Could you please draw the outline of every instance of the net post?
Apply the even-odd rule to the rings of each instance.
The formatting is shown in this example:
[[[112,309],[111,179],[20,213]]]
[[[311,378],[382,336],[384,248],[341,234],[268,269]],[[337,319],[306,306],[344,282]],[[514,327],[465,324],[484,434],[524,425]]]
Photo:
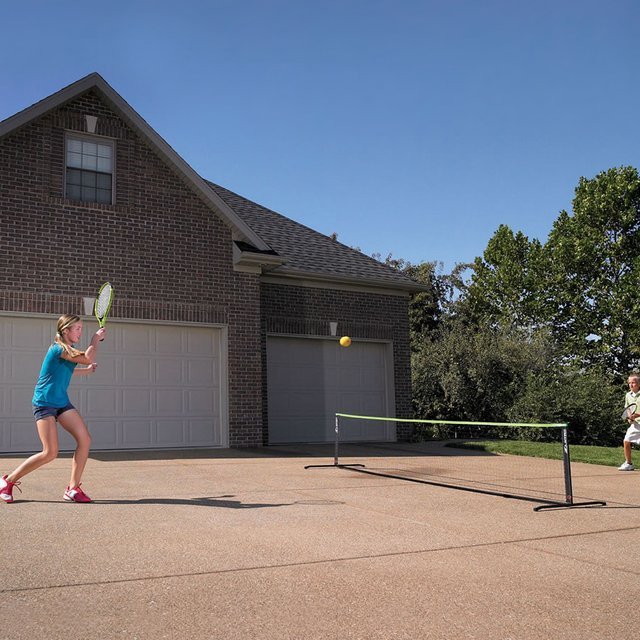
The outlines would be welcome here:
[[[561,434],[563,454],[564,479],[565,483],[565,503],[556,505],[552,504],[535,507],[533,511],[539,511],[557,508],[567,508],[587,506],[606,506],[606,501],[593,501],[574,503],[573,497],[570,451],[569,447],[568,426],[565,424],[561,429]]]
[[[362,464],[349,464],[343,465],[339,464],[339,415],[337,412],[335,415],[335,423],[334,430],[335,434],[334,445],[334,460],[333,464],[315,465],[307,465],[304,467],[305,469],[314,468],[323,468],[330,467],[337,468],[360,467],[366,467]]]
[[[571,472],[569,447],[568,430],[567,425],[561,429],[561,431],[563,454],[563,460],[565,484],[565,496],[566,498],[565,503],[568,505],[573,505],[573,494]]]

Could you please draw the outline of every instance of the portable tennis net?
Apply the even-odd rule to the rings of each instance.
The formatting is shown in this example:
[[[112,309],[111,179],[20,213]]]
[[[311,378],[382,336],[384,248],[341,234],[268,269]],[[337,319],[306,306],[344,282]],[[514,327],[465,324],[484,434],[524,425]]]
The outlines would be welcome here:
[[[334,464],[308,465],[304,468],[330,467],[348,469],[367,474],[529,501],[539,503],[533,510],[539,511],[548,508],[606,505],[603,501],[574,502],[568,429],[567,423],[512,423],[406,419],[336,413],[335,418]],[[437,430],[438,439],[430,440],[404,448],[396,443],[390,448],[388,443],[356,443],[372,452],[367,458],[368,466],[360,463],[340,463],[340,445],[349,447],[349,427],[358,424],[358,433],[362,434],[367,425],[379,421],[428,425]],[[525,456],[496,454],[486,451],[481,442],[502,440],[543,440],[551,448],[552,458],[529,458]]]

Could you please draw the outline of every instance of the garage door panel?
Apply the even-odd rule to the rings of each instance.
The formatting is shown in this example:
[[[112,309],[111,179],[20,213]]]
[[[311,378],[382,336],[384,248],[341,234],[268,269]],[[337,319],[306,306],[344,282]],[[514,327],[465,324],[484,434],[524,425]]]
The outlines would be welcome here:
[[[342,391],[338,396],[338,400],[341,413],[357,414],[359,415],[363,413],[363,409],[367,408],[366,415],[380,415],[373,413],[373,407],[368,404],[359,393]],[[376,399],[375,407],[379,408],[380,404]]]
[[[368,388],[378,387],[384,384],[384,371],[378,368],[366,367],[361,372],[363,385]]]
[[[183,393],[182,389],[176,388],[157,388],[156,401],[157,413],[160,415],[166,414],[171,415],[182,415],[185,410],[184,408]]]
[[[39,374],[42,360],[48,347],[43,348],[45,349],[37,352],[31,351],[19,351],[11,353],[7,360],[8,369],[7,373],[12,381],[19,382],[35,383]]]
[[[206,446],[227,446],[226,417],[222,415],[221,391],[226,378],[223,357],[223,331],[210,327],[114,322],[109,323],[107,340],[101,344],[97,359],[99,367],[94,375],[73,378],[69,389],[70,399],[86,419],[93,437],[92,450],[113,449]],[[55,318],[24,318],[0,315],[0,409],[4,418],[0,423],[0,452],[29,452],[40,447],[31,411],[31,399],[44,354],[51,343]],[[74,449],[75,444],[72,438],[60,428],[60,446],[62,450]],[[81,346],[86,345],[90,337],[86,331]]]
[[[3,409],[6,409],[6,414],[3,410],[4,414],[14,415],[22,411],[27,411],[31,413],[32,402],[34,390],[32,386],[28,387],[22,387],[12,388],[8,390],[8,406]]]
[[[155,352],[162,355],[170,355],[179,356],[184,353],[187,347],[188,341],[186,337],[187,332],[179,329],[168,327],[157,327],[155,335]]]
[[[386,415],[386,404],[378,394],[369,394],[365,393],[363,394],[359,394],[358,398],[360,403],[359,410],[366,415],[382,416]]]
[[[55,323],[51,323],[48,328],[44,328],[38,319],[20,318],[11,324],[8,332],[4,334],[9,341],[7,345],[19,349],[30,349],[48,346],[52,343],[55,336]]]
[[[127,415],[150,415],[154,413],[154,404],[153,399],[155,392],[145,387],[143,388],[132,388],[126,389],[122,392],[123,400],[122,406],[126,408]]]
[[[198,355],[204,357],[208,357],[219,356],[217,341],[206,335],[202,334],[195,335],[193,334],[187,334],[186,345],[184,352],[190,355]]]
[[[217,382],[215,378],[215,370],[211,365],[211,361],[207,359],[192,359],[184,361],[187,371],[187,378],[190,384],[196,383],[202,385],[209,385],[213,386]]]
[[[347,366],[338,370],[336,378],[339,380],[339,388],[348,390],[353,389],[362,389],[363,385],[363,372],[361,367],[353,366]]]
[[[125,332],[119,325],[112,325],[116,327],[117,335],[117,340],[122,346],[122,352],[128,357],[138,354],[148,354],[154,350],[152,344],[154,336],[145,325],[128,325]],[[109,332],[113,331],[110,324]],[[104,346],[108,346],[107,342]]]
[[[7,354],[5,360],[5,365],[0,373],[0,375],[4,375],[3,381],[12,389],[21,388],[26,388],[29,399],[29,406],[33,395],[33,389],[37,380],[44,355],[48,346],[42,350],[29,353],[21,351]]]
[[[38,446],[40,442],[38,438],[34,418],[13,421],[9,421],[7,425],[8,431],[8,445],[10,450],[25,450],[33,448],[34,443]]]
[[[160,358],[155,361],[155,379],[158,384],[173,385],[181,385],[183,380],[183,371],[181,359],[175,359]]]
[[[359,349],[358,347],[363,345],[359,345],[355,344],[361,365],[366,367],[369,366],[378,366],[382,365],[383,353],[375,351],[364,349]]]
[[[185,441],[183,420],[160,420],[156,422],[157,435],[157,439],[160,446],[178,446],[178,443]]]
[[[135,356],[135,357],[128,356],[122,360],[122,382],[125,384],[148,385],[153,382],[153,364],[148,357]]]
[[[83,377],[76,377],[72,379],[72,383],[73,387],[81,388],[85,386],[89,387],[102,384],[104,379],[114,380],[119,379],[117,368],[118,361],[112,356],[103,355],[100,351],[96,359],[98,366],[95,375],[90,375]],[[81,367],[84,365],[78,365]]]
[[[108,448],[112,449],[119,448],[119,444],[122,440],[119,436],[119,422],[112,419],[98,419],[89,417],[88,421],[88,427],[92,437],[92,449],[101,448]],[[69,438],[69,444],[73,447],[73,440]]]
[[[142,420],[138,421],[134,420],[127,420],[123,425],[122,441],[125,446],[144,446],[149,442],[153,440],[152,435],[152,422],[147,420]]]
[[[187,430],[190,441],[200,444],[205,444],[210,442],[216,438],[216,431],[214,427],[214,423],[210,420],[202,420],[192,419],[188,421]]]
[[[200,415],[213,413],[214,409],[214,397],[209,389],[198,389],[194,390],[189,390],[185,392],[187,411],[190,415]]]
[[[118,414],[118,400],[119,390],[106,388],[94,388],[86,390],[84,396],[86,407],[87,418],[94,416],[112,416]],[[70,387],[70,398],[73,404],[73,391]]]

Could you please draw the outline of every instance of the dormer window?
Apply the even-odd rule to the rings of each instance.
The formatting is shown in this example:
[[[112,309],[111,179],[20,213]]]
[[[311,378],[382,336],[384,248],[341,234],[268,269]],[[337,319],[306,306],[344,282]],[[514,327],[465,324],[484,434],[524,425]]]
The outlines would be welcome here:
[[[114,145],[111,141],[86,137],[80,137],[66,136],[66,175],[65,194],[68,199],[83,202],[113,204],[113,169]]]

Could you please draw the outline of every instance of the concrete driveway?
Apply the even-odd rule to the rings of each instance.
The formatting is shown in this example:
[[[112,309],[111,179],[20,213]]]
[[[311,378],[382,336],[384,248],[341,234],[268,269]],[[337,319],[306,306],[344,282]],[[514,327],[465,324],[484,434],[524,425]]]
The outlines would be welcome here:
[[[418,639],[617,639],[632,634],[635,596],[640,576],[637,548],[640,534],[640,472],[622,473],[613,468],[573,464],[575,499],[607,500],[607,506],[533,512],[534,503],[335,468],[304,468],[308,464],[332,463],[330,446],[91,455],[83,486],[96,502],[88,505],[67,504],[60,500],[69,474],[69,458],[61,458],[24,479],[14,505],[0,505],[3,542],[0,551],[0,639],[115,639]],[[347,446],[340,461],[364,463],[367,470],[396,470],[411,474],[428,464],[450,464],[422,445]],[[516,459],[530,477],[547,477],[547,461]],[[0,473],[7,473],[21,458],[0,458]],[[462,451],[455,462],[466,464]]]

